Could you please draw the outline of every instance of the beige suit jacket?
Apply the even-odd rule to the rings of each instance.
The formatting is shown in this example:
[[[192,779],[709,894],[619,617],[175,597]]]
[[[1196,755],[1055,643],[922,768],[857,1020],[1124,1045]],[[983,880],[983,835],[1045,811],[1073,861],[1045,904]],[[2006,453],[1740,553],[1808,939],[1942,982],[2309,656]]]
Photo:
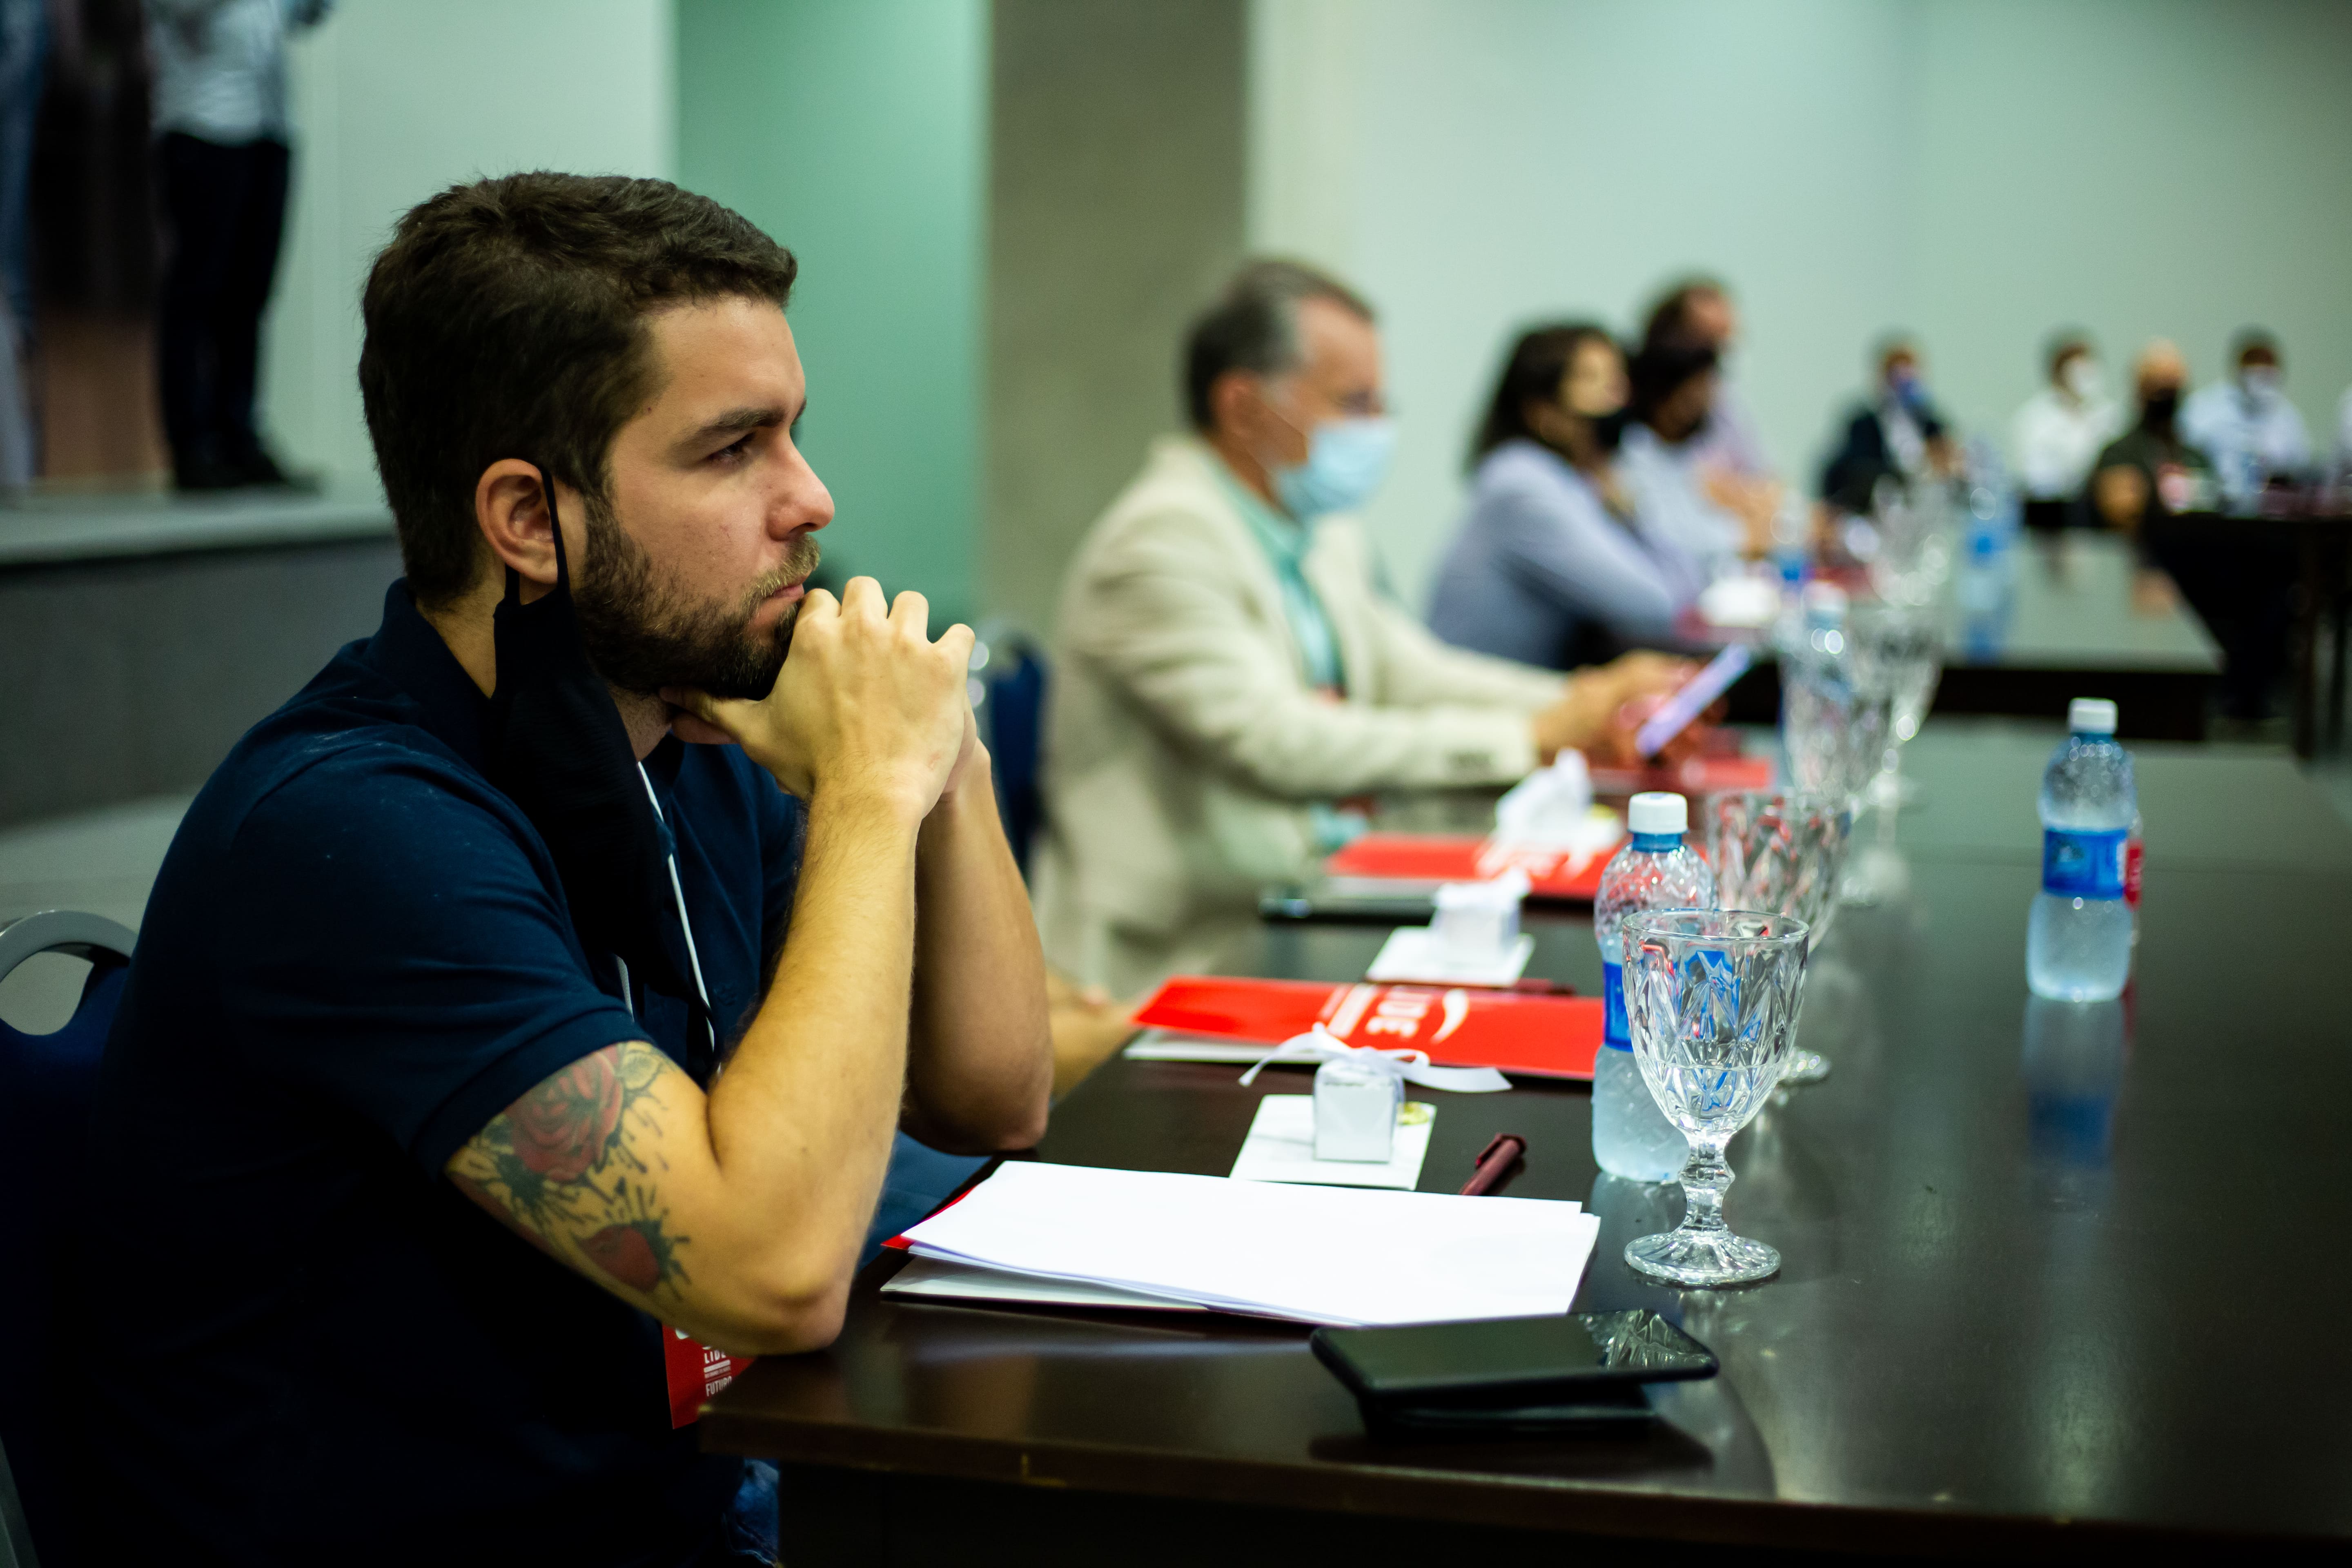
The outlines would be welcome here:
[[[1049,826],[1036,865],[1038,912],[1050,957],[1087,981],[1129,994],[1176,970],[1213,963],[1221,946],[1247,933],[1261,885],[1301,876],[1318,854],[1308,803],[1366,793],[1510,782],[1537,765],[1528,716],[1560,695],[1560,676],[1445,647],[1374,586],[1370,552],[1358,524],[1342,516],[1321,519],[1303,568],[1329,617],[1345,677],[1346,700],[1333,702],[1311,687],[1272,564],[1217,477],[1218,457],[1197,439],[1156,442],[1144,468],[1090,530],[1065,581],[1045,743]]]

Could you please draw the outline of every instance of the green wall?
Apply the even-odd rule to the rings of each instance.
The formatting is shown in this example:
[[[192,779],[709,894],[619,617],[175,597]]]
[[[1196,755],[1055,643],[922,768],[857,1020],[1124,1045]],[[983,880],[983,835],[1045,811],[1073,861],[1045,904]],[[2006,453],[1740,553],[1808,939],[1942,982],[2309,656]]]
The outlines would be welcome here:
[[[888,591],[919,588],[933,600],[933,629],[975,613],[974,549],[981,506],[980,349],[983,290],[987,5],[982,0],[678,0],[677,51],[679,183],[734,207],[796,253],[802,268],[789,312],[809,376],[810,406],[801,431],[803,447],[836,500],[837,519],[823,536],[829,575],[874,574]]]

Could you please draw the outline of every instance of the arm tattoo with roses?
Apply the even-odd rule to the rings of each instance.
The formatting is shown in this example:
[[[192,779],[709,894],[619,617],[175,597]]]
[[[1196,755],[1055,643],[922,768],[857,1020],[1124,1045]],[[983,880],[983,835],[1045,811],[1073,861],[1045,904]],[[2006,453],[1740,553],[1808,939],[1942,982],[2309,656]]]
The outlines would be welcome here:
[[[446,1173],[460,1191],[558,1259],[647,1297],[690,1279],[682,1258],[691,1238],[671,1233],[658,1185],[659,1171],[641,1152],[656,1142],[672,1110],[660,1093],[667,1077],[683,1076],[662,1052],[643,1041],[607,1047],[551,1075],[493,1120],[447,1163]]]

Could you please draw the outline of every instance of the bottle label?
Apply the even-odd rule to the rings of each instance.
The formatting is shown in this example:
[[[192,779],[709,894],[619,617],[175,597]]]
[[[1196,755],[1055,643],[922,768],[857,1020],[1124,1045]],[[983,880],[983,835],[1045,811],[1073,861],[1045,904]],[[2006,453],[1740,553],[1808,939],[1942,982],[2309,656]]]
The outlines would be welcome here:
[[[1609,1048],[1630,1051],[1630,1028],[1622,985],[1622,964],[1603,961],[1604,1025],[1603,1046]]]
[[[2084,831],[2046,828],[2044,836],[2042,884],[2045,892],[2062,896],[2096,900],[2114,900],[2125,897],[2126,830]]]
[[[2135,837],[2127,841],[2124,865],[2124,895],[2127,905],[2136,910],[2139,906],[2141,894],[2142,863],[2144,846],[2142,840]]]

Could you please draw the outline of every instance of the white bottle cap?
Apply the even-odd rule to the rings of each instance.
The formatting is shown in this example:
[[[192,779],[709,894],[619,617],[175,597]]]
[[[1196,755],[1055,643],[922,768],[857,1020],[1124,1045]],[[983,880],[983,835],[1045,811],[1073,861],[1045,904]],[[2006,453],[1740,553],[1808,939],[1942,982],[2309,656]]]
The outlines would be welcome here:
[[[1832,625],[1843,624],[1848,615],[1848,599],[1844,592],[1833,584],[1817,581],[1807,585],[1803,594],[1803,607],[1808,619],[1818,624]]]
[[[1682,795],[1664,792],[1649,792],[1633,795],[1629,804],[1628,826],[1632,833],[1638,835],[1684,834],[1687,827],[1687,802]]]
[[[2117,706],[2113,700],[2091,698],[2076,698],[2069,704],[2068,725],[2070,732],[2113,735],[2117,728]]]

